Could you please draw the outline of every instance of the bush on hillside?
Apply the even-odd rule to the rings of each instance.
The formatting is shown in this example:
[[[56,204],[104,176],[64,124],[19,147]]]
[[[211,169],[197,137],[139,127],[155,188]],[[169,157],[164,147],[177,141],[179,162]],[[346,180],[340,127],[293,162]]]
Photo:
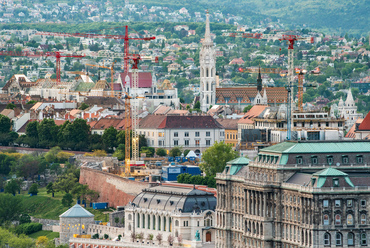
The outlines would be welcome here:
[[[16,227],[15,232],[16,234],[21,235],[19,234],[24,234],[28,235],[42,230],[42,224],[40,223],[25,223],[27,224],[22,224]]]

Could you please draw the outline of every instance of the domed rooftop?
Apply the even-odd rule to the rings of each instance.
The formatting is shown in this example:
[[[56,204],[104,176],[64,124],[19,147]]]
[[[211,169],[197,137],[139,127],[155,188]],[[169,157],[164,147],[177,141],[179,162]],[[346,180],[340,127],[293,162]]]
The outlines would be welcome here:
[[[174,187],[164,186],[157,186],[150,188],[145,189],[138,195],[137,195],[133,201],[133,204],[137,207],[165,211],[173,211],[177,209],[184,213],[190,213],[194,211],[198,211],[215,210],[216,204],[216,197],[211,193],[191,188]]]
[[[65,218],[81,218],[94,217],[94,215],[82,207],[80,205],[76,204],[61,215],[58,217]]]

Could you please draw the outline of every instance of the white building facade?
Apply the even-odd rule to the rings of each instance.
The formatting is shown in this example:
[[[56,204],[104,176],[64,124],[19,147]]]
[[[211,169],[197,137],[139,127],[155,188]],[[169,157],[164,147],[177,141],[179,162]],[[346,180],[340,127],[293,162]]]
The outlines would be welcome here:
[[[200,100],[201,110],[206,113],[210,106],[211,105],[215,105],[216,95],[216,55],[213,42],[211,38],[210,31],[209,15],[207,12],[206,19],[206,24],[205,37],[202,43],[202,46],[199,57],[200,56],[199,60],[200,64]]]

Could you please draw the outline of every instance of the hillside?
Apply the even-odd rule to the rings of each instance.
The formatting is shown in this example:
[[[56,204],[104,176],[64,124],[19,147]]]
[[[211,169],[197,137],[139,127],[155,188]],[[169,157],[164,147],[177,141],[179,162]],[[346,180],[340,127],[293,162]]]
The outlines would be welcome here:
[[[160,1],[154,0],[136,0],[133,4],[145,4],[148,8],[154,5],[159,6],[165,6],[174,9],[185,7],[191,12],[198,11],[204,11],[209,8],[211,12],[218,10],[222,11],[224,15],[228,14],[239,15],[244,19],[239,23],[250,24],[257,24],[269,17],[273,22],[280,18],[280,23],[292,28],[304,25],[308,27],[323,30],[329,30],[341,34],[349,33],[352,34],[365,34],[369,33],[368,26],[370,22],[370,1],[364,0],[292,0],[283,1],[279,0],[217,0],[213,1],[205,0],[198,0],[192,1],[188,0],[180,1],[164,0]],[[123,0],[117,0],[112,3],[119,4],[123,4]]]

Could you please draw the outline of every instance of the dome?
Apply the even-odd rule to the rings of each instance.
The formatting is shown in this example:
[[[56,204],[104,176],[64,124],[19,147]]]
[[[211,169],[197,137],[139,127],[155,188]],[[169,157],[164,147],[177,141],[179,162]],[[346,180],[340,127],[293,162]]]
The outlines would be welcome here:
[[[146,189],[138,195],[137,195],[133,201],[133,204],[137,207],[155,210],[166,211],[173,211],[177,209],[182,211],[184,213],[190,213],[196,210],[206,211],[207,210],[215,210],[216,204],[216,197],[211,193],[191,188],[174,187],[164,186],[158,186]]]

